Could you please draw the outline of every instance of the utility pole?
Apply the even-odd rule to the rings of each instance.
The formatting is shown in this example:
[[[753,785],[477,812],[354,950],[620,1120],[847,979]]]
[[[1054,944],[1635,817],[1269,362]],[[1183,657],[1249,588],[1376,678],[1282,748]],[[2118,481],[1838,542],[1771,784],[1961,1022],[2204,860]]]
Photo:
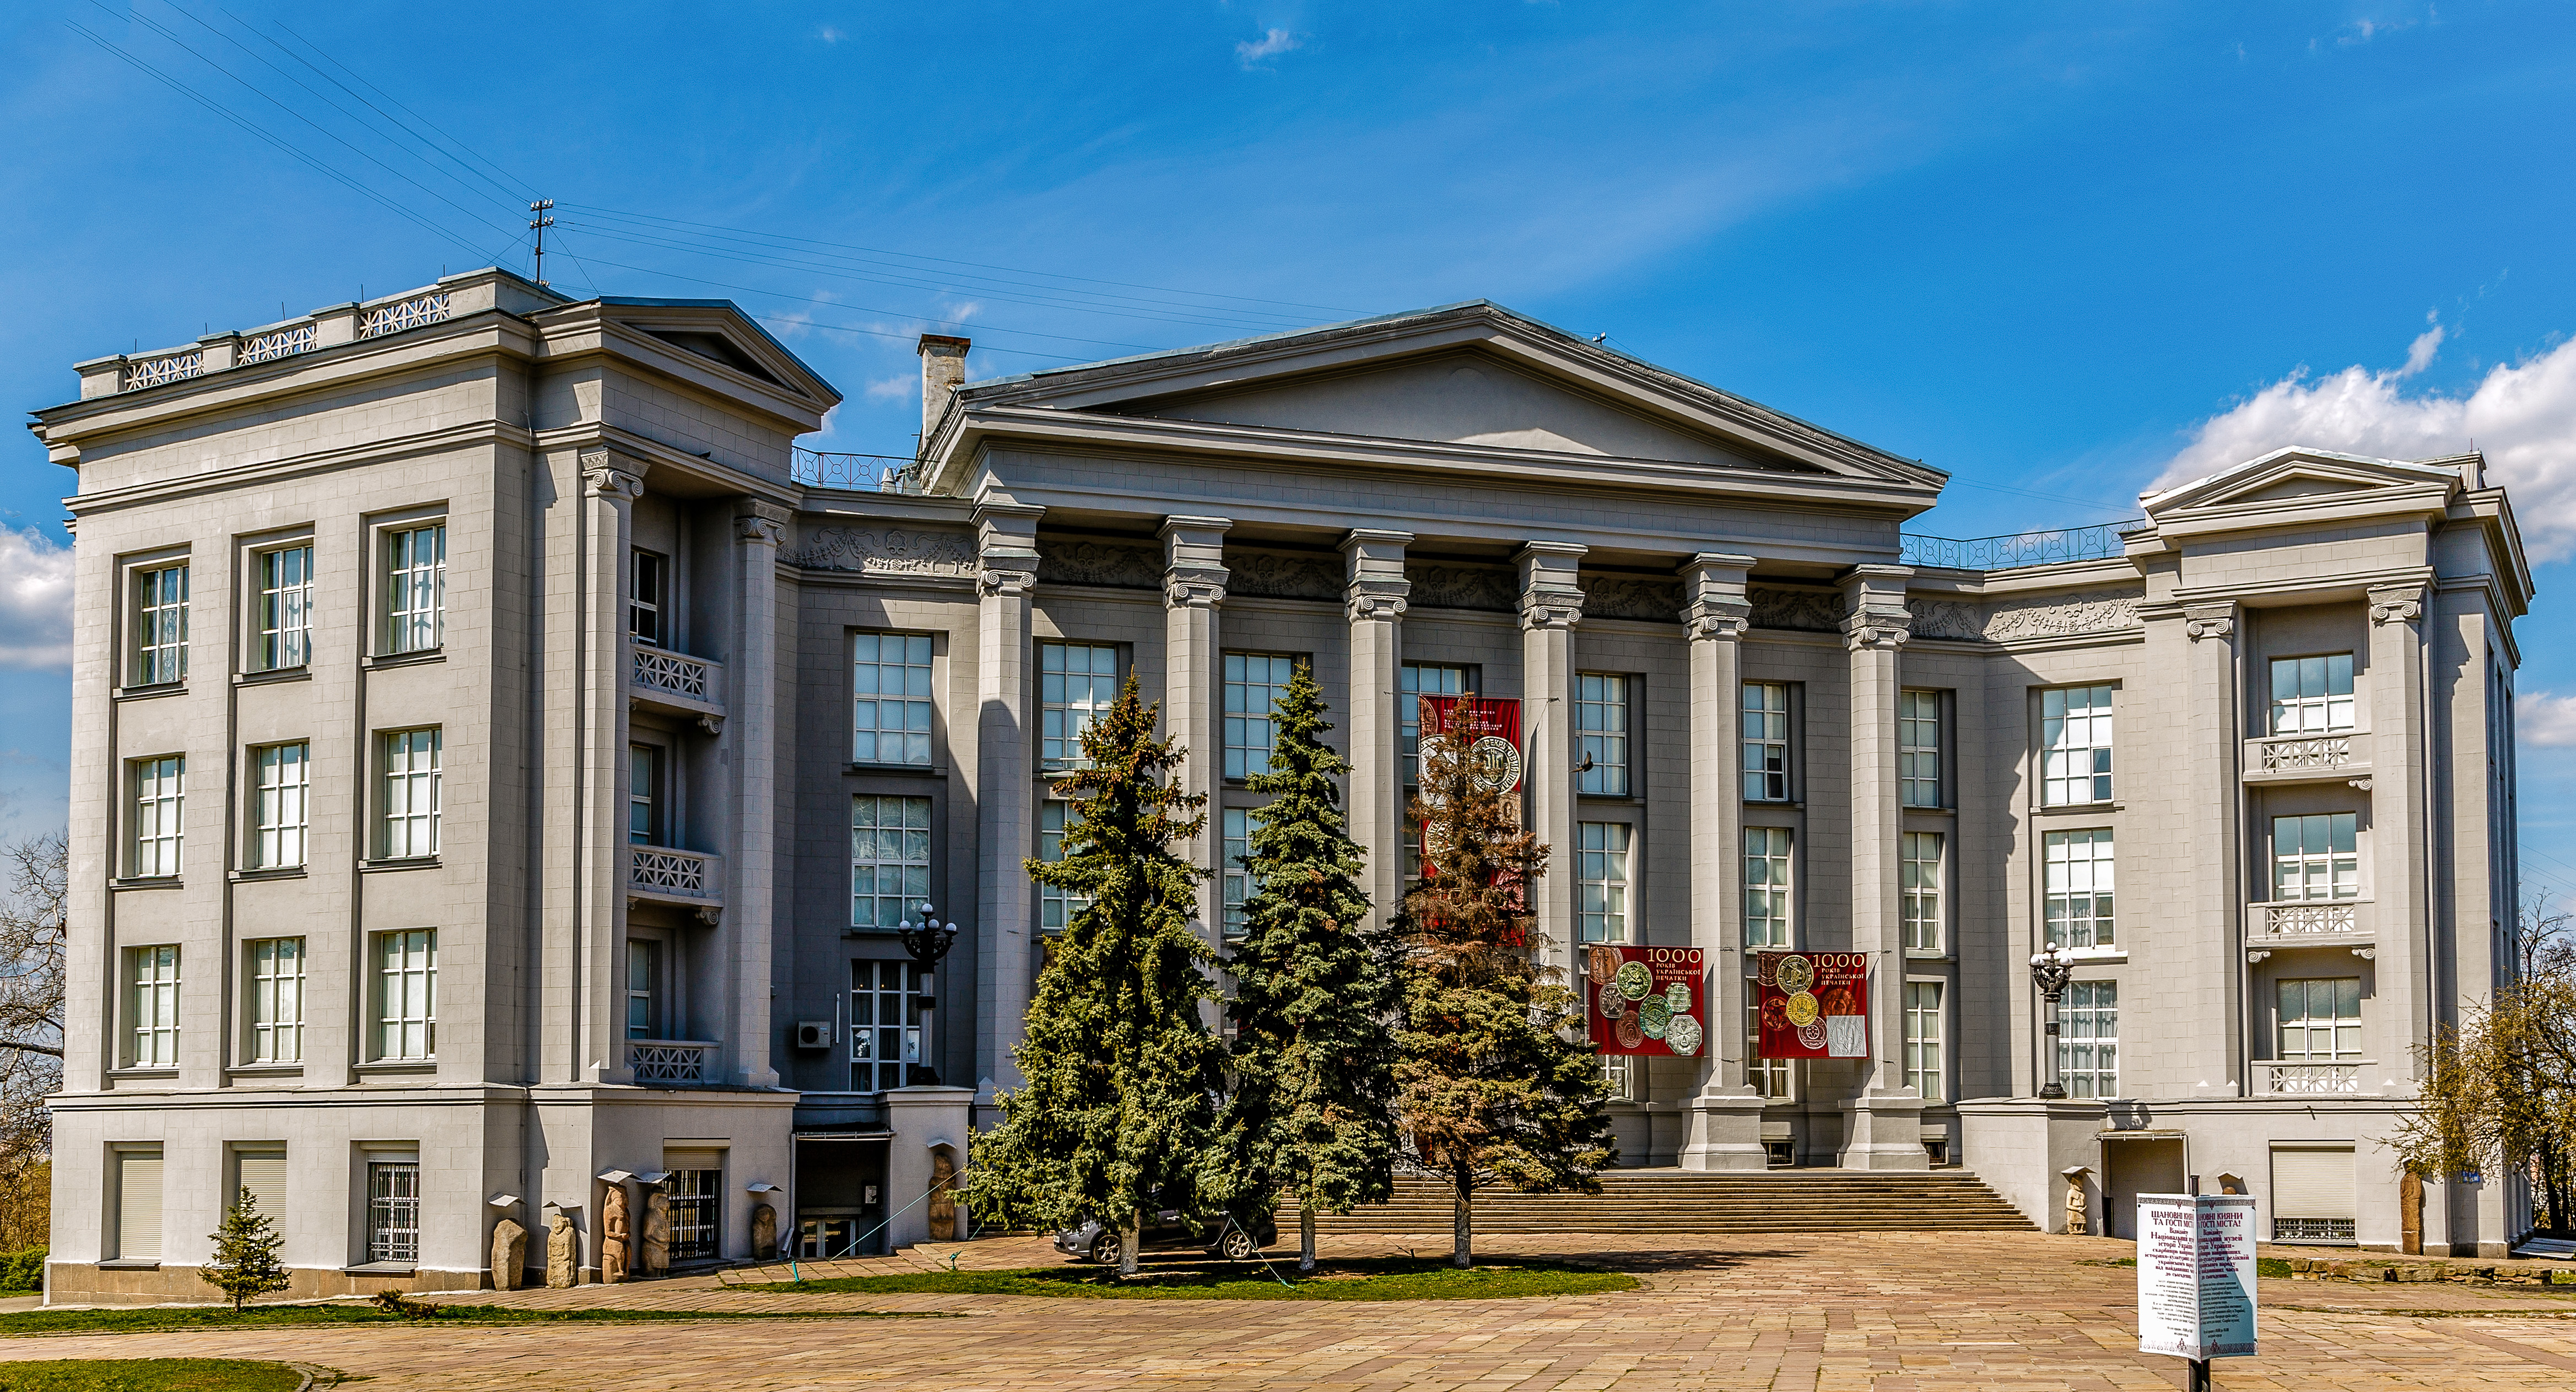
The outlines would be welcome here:
[[[541,199],[530,202],[529,209],[536,216],[527,224],[536,234],[534,251],[536,284],[542,289],[547,286],[543,270],[543,260],[545,253],[545,230],[556,223],[551,213],[554,203],[552,199]]]

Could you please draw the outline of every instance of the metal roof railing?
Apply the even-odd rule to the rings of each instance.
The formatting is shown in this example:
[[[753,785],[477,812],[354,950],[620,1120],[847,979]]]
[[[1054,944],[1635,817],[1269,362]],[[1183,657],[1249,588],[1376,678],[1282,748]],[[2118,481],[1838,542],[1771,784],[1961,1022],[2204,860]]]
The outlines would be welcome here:
[[[800,446],[792,450],[791,477],[807,486],[916,495],[924,493],[928,475],[924,462],[903,456],[813,451]]]
[[[1973,539],[1955,539],[1911,533],[1900,533],[1900,560],[1905,564],[1924,567],[1990,571],[2015,569],[2068,562],[2112,559],[2124,554],[2123,533],[2140,525],[2144,518],[2082,527],[2042,530]]]

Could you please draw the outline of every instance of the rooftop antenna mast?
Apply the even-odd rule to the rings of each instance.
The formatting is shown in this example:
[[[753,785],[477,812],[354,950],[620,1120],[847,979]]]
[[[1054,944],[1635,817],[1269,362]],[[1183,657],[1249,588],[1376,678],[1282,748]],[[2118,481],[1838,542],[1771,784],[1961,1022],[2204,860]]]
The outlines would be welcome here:
[[[529,203],[529,210],[536,215],[527,225],[536,233],[534,250],[536,283],[541,289],[547,286],[543,270],[543,260],[545,253],[545,231],[556,223],[551,211],[555,205],[552,199],[540,199]]]

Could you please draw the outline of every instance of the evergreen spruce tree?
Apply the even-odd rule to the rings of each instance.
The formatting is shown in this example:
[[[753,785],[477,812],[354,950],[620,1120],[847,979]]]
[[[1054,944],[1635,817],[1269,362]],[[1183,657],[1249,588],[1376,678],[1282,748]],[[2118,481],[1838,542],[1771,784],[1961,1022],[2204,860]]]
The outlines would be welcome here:
[[[1212,955],[1192,929],[1196,886],[1207,872],[1176,857],[1170,846],[1204,827],[1203,797],[1185,794],[1171,780],[1186,754],[1176,741],[1156,738],[1157,707],[1140,701],[1132,675],[1115,704],[1081,737],[1085,767],[1058,778],[1057,791],[1075,800],[1060,861],[1026,863],[1035,880],[1087,900],[1055,941],[1037,983],[1015,1058],[1025,1083],[1001,1095],[1003,1123],[977,1140],[967,1198],[986,1221],[1064,1227],[1091,1216],[1119,1233],[1120,1274],[1134,1274],[1143,1209],[1197,1210],[1207,1190],[1222,1197],[1233,1188],[1217,1134],[1217,1112],[1225,1086],[1224,1050],[1201,1012],[1217,996],[1204,969]]]
[[[1592,1172],[1612,1158],[1603,1106],[1609,1090],[1596,1056],[1581,1035],[1580,999],[1538,955],[1546,945],[1544,930],[1527,907],[1526,890],[1543,874],[1550,849],[1510,821],[1497,779],[1479,774],[1462,720],[1449,729],[1425,732],[1414,817],[1426,828],[1424,877],[1407,896],[1399,929],[1406,947],[1397,1081],[1399,1118],[1420,1161],[1443,1175],[1453,1192],[1453,1264],[1472,1266],[1472,1195],[1478,1186],[1498,1180],[1524,1192],[1599,1191]]]
[[[282,1240],[271,1218],[261,1213],[253,1193],[246,1187],[239,1190],[237,1201],[226,1209],[217,1232],[209,1236],[215,1247],[213,1259],[200,1267],[201,1279],[223,1291],[239,1313],[249,1300],[263,1294],[284,1291],[291,1285],[291,1275],[280,1259]]]
[[[1255,892],[1243,904],[1244,933],[1228,965],[1235,978],[1233,1063],[1236,1082],[1223,1116],[1228,1142],[1239,1154],[1236,1172],[1262,1180],[1261,1192],[1245,1199],[1265,1205],[1286,1197],[1298,1207],[1301,1271],[1315,1267],[1315,1215],[1389,1197],[1396,1140],[1392,1114],[1393,1041],[1387,1029],[1397,1006],[1397,982],[1387,960],[1385,933],[1371,930],[1371,907],[1359,884],[1365,853],[1348,835],[1335,780],[1348,762],[1320,742],[1326,707],[1309,665],[1300,663],[1274,710],[1270,771],[1248,778],[1248,788],[1272,800],[1254,814],[1246,867]]]

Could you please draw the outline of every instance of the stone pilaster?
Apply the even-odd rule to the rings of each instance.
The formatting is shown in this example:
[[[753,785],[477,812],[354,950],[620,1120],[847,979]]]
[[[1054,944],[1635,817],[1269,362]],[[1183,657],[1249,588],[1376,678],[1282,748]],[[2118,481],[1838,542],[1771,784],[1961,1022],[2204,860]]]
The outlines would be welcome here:
[[[1197,913],[1203,936],[1212,948],[1221,946],[1220,876],[1221,826],[1217,796],[1222,774],[1218,703],[1220,671],[1218,616],[1229,576],[1223,562],[1223,536],[1232,523],[1220,517],[1168,517],[1159,532],[1165,548],[1166,658],[1164,729],[1180,740],[1185,754],[1177,777],[1186,791],[1206,797],[1206,820],[1198,835],[1180,850],[1186,861],[1212,872],[1199,886]]]
[[[1677,1164],[1689,1170],[1760,1170],[1767,1164],[1760,1133],[1765,1104],[1749,1085],[1745,966],[1741,925],[1742,804],[1738,749],[1741,696],[1741,643],[1752,613],[1745,582],[1753,557],[1702,552],[1681,569],[1686,602],[1681,615],[1688,644],[1689,945],[1703,950],[1708,967],[1708,1029],[1700,1079],[1686,1105],[1685,1134]]]
[[[1843,632],[1847,643],[1852,949],[1871,955],[1869,1069],[1860,1094],[1847,1102],[1842,1164],[1846,1168],[1914,1170],[1929,1168],[1920,1137],[1922,1099],[1904,1080],[1902,1066],[1902,1002],[1904,975],[1898,880],[1900,819],[1897,751],[1898,651],[1911,634],[1904,587],[1912,569],[1893,565],[1857,566],[1845,580]]]
[[[2428,789],[2429,764],[2422,628],[2428,597],[2422,584],[2375,586],[2369,592],[2371,626],[2366,668],[2371,775],[2367,781],[2373,877],[2372,894],[2376,1014],[2364,1049],[2377,1063],[2377,1085],[2364,1078],[2363,1091],[2414,1092],[2418,1075],[2416,1047],[2430,1042],[2431,960]]]
[[[2246,892],[2241,849],[2242,792],[2240,762],[2246,725],[2238,700],[2240,615],[2235,601],[2186,603],[2188,733],[2187,815],[2193,819],[2189,842],[2195,889],[2188,910],[2190,932],[2231,968],[2219,975],[2220,994],[2193,993],[2189,1009],[2196,1017],[2183,1037],[2204,1042],[2190,1051],[2191,1075],[2228,1079],[2241,1096],[2260,1094],[2246,1041]],[[2115,797],[2125,776],[2114,761]],[[2115,706],[2115,721],[2130,720]]]
[[[792,511],[753,497],[737,502],[733,553],[739,609],[734,621],[735,639],[729,659],[728,717],[723,732],[732,742],[730,777],[738,831],[728,855],[731,881],[723,924],[730,1004],[725,1039],[732,1081],[742,1086],[775,1087],[780,1079],[772,1060],[771,1008],[777,801],[777,557]]]
[[[1404,549],[1413,536],[1395,531],[1355,530],[1344,539],[1346,613],[1349,626],[1349,683],[1343,718],[1351,767],[1347,802],[1349,834],[1368,854],[1367,884],[1374,913],[1382,920],[1398,912],[1402,892],[1403,789],[1399,733],[1401,626],[1411,587],[1404,575]]]
[[[644,463],[601,450],[580,456],[583,487],[582,620],[583,674],[580,688],[581,892],[571,1064],[574,1081],[625,1083],[633,1079],[624,1039],[628,779],[627,666],[630,660],[626,630],[632,502],[641,495]]]
[[[978,814],[976,923],[977,1023],[977,1107],[990,1108],[996,1091],[1020,1084],[1011,1050],[1021,1036],[1034,980],[1032,937],[1035,930],[1033,888],[1024,863],[1034,852],[1034,765],[1028,718],[1032,596],[1037,571],[1036,528],[1043,509],[1020,504],[986,503],[976,509],[979,603],[975,749]]]
[[[1532,905],[1542,937],[1542,961],[1571,976],[1576,925],[1574,912],[1575,798],[1573,767],[1573,629],[1581,620],[1584,595],[1577,581],[1579,561],[1587,548],[1569,543],[1530,542],[1517,555],[1523,640],[1523,741],[1528,827],[1551,850],[1545,873],[1535,882]]]

